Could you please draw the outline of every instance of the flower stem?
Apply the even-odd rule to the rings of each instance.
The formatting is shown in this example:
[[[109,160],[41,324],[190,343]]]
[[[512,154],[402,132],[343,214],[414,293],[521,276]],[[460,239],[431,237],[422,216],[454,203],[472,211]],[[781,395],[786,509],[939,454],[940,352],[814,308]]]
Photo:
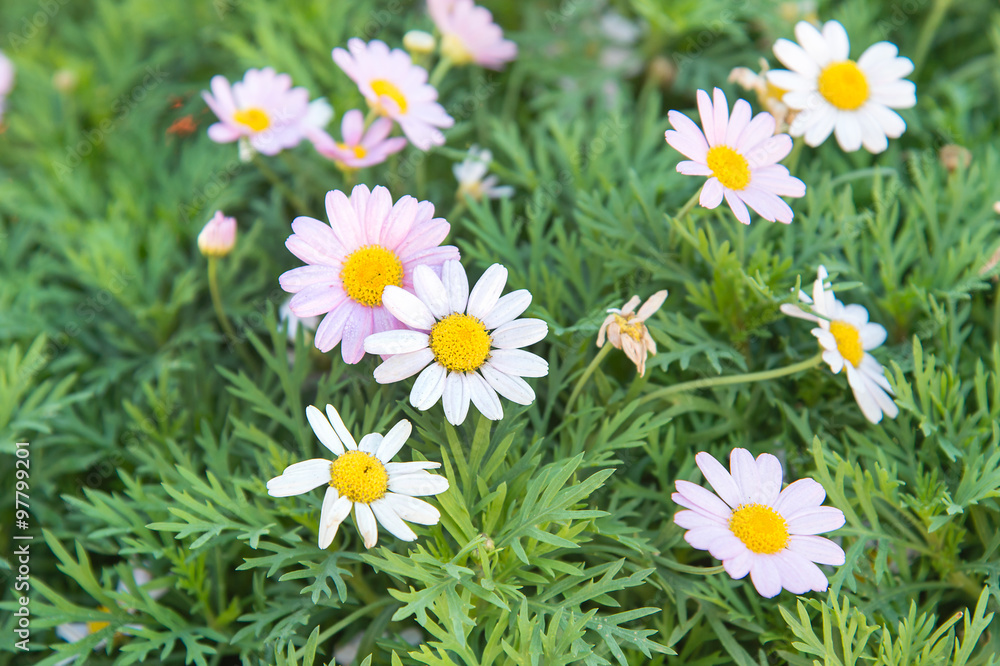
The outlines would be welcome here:
[[[247,365],[251,367],[255,364],[236,333],[223,308],[218,283],[218,258],[209,256],[208,261],[208,276],[209,288],[216,316],[230,344],[234,346]]]
[[[698,189],[692,196],[673,217],[678,220],[686,216],[691,211],[695,204],[699,201],[701,193],[701,189]]]
[[[305,203],[278,175],[260,156],[256,153],[252,156],[252,161],[255,165],[266,178],[283,193],[297,211],[299,215],[308,216],[309,212],[309,208]]]
[[[430,76],[429,80],[429,84],[435,88],[437,88],[440,82],[448,71],[449,71],[452,65],[451,59],[447,57],[442,57],[438,62]]]
[[[605,344],[584,371],[578,380],[571,393],[566,405],[565,413],[568,413],[583,387],[586,382],[613,347],[607,340]]]
[[[794,141],[792,150],[785,165],[790,174],[794,175],[804,144],[804,139],[801,137],[796,137]]]
[[[992,338],[995,345],[1000,343],[1000,283],[998,283],[994,299],[994,303],[992,327]]]
[[[914,67],[914,71],[920,72],[925,59],[931,47],[935,35],[945,15],[952,4],[953,0],[935,0],[931,12],[923,26],[919,35],[917,45],[913,59]]]
[[[810,358],[795,364],[771,370],[688,381],[663,388],[648,394],[639,400],[639,406],[653,400],[667,398],[675,394],[710,387],[767,380],[797,373],[819,365],[822,361],[822,354],[818,354]]]

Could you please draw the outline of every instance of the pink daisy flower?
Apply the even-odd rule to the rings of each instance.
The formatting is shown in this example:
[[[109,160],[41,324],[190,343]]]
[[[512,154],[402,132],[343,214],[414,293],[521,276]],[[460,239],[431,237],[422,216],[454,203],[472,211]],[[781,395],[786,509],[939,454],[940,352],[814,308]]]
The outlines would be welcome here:
[[[6,97],[13,88],[15,71],[13,63],[0,50],[0,122],[2,119]]]
[[[427,0],[428,11],[442,36],[441,50],[443,55],[455,64],[462,65],[474,62],[483,67],[498,70],[517,57],[517,46],[514,42],[504,39],[502,30],[493,20],[491,13],[486,9],[476,5],[470,0]]]
[[[815,564],[842,565],[846,561],[843,549],[831,540],[815,535],[842,527],[846,521],[842,510],[821,505],[825,498],[825,489],[813,479],[800,479],[781,490],[783,473],[780,461],[771,454],[762,454],[755,460],[747,449],[737,448],[731,452],[729,473],[711,454],[702,451],[696,455],[696,463],[717,494],[691,482],[678,479],[672,500],[687,509],[674,514],[674,523],[687,530],[684,539],[696,549],[705,550],[722,561],[726,571],[736,580],[749,574],[756,589],[763,597],[774,598],[783,588],[795,594],[828,589],[828,579]]]
[[[220,120],[208,128],[208,136],[217,143],[230,143],[245,137],[254,150],[265,155],[273,155],[299,144],[310,127],[321,127],[329,121],[331,110],[325,100],[317,100],[310,105],[308,91],[301,87],[292,88],[292,78],[286,74],[278,74],[271,68],[248,70],[242,80],[231,85],[225,77],[218,75],[211,79],[211,93],[203,90],[202,97]]]
[[[794,212],[779,196],[802,197],[805,193],[805,183],[791,176],[787,168],[778,164],[792,149],[792,139],[786,134],[774,135],[776,121],[769,113],[763,112],[753,117],[749,103],[742,99],[737,101],[730,116],[726,97],[720,89],[714,88],[714,103],[704,90],[697,92],[698,106],[704,132],[684,114],[671,110],[667,116],[674,129],[665,131],[666,143],[690,159],[677,164],[677,171],[685,175],[708,176],[708,180],[702,190],[699,202],[705,208],[714,209],[725,199],[740,222],[750,224],[749,206],[767,220],[790,223]]]
[[[353,109],[344,114],[341,129],[343,142],[337,142],[328,134],[321,130],[311,131],[309,137],[320,154],[336,162],[337,166],[343,170],[357,169],[382,163],[390,155],[403,149],[408,142],[402,137],[388,137],[394,123],[386,118],[377,118],[366,131],[364,125],[364,118],[361,110]]]
[[[429,202],[419,202],[411,196],[404,196],[394,204],[388,189],[379,186],[370,191],[366,185],[357,185],[349,198],[341,191],[329,191],[326,197],[326,209],[330,225],[309,217],[297,217],[292,224],[293,234],[286,240],[286,248],[308,265],[285,272],[279,279],[282,289],[296,295],[288,303],[292,313],[301,318],[325,315],[316,332],[315,346],[325,353],[340,343],[344,362],[354,364],[364,356],[364,339],[373,333],[403,328],[403,324],[383,307],[382,292],[389,284],[413,292],[413,272],[418,265],[427,265],[440,274],[441,263],[460,258],[455,246],[439,246],[450,230],[450,224],[442,218],[434,218],[434,206]]]
[[[425,69],[412,63],[410,56],[405,51],[398,49],[389,50],[386,44],[377,40],[366,43],[356,37],[348,41],[349,52],[341,48],[335,48],[332,53],[335,63],[354,81],[372,109],[380,114],[398,122],[406,136],[413,144],[422,150],[445,143],[444,137],[438,128],[448,128],[454,124],[454,120],[437,101],[438,94],[435,88],[427,83],[427,73]]]

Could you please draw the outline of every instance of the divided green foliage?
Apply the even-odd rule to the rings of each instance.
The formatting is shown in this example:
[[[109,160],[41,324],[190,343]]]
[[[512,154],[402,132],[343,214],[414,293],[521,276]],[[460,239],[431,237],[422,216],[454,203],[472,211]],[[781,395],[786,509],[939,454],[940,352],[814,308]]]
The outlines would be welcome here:
[[[350,186],[335,166],[306,145],[251,165],[204,135],[212,118],[199,95],[216,73],[235,81],[249,67],[272,66],[333,103],[338,115],[364,103],[355,86],[331,63],[330,50],[354,35],[398,45],[409,28],[432,29],[422,3],[236,0],[168,3],[128,0],[70,3],[17,0],[0,4],[1,46],[19,68],[0,132],[0,451],[30,441],[32,651],[14,651],[16,596],[1,600],[0,664],[96,663],[231,664],[553,665],[997,664],[1000,634],[992,620],[1000,605],[1000,267],[1000,217],[992,211],[1000,180],[1000,9],[988,2],[818,2],[816,16],[845,23],[855,57],[869,44],[888,39],[915,62],[918,106],[902,112],[908,131],[881,155],[841,152],[832,139],[784,161],[809,186],[791,225],[737,222],[725,206],[679,214],[701,184],[675,171],[682,157],[662,142],[670,108],[695,116],[694,90],[722,86],[732,101],[744,92],[726,81],[733,66],[756,67],[809,3],[545,0],[534,4],[482,0],[519,46],[519,58],[501,72],[455,67],[442,81],[439,98],[456,120],[445,145],[426,154],[411,148],[357,177],[434,203],[473,280],[495,262],[509,269],[506,291],[528,289],[534,298],[526,315],[547,321],[550,335],[530,349],[550,362],[547,377],[529,380],[537,399],[527,408],[504,401],[505,419],[493,424],[473,413],[459,428],[445,423],[440,405],[419,413],[407,401],[412,380],[381,386],[371,378],[377,358],[346,366],[338,349],[322,355],[302,327],[291,340],[280,320],[280,273],[300,264],[283,245],[298,214],[323,218],[325,192]],[[846,550],[846,565],[827,568],[829,592],[762,599],[749,579],[733,581],[707,552],[691,549],[672,520],[676,479],[705,483],[693,460],[700,450],[722,459],[736,446],[780,457],[787,480],[815,477],[848,522],[831,536]],[[350,517],[326,551],[317,547],[322,488],[296,497],[270,498],[264,484],[294,462],[329,455],[305,421],[305,406],[330,403],[358,438],[409,418],[415,430],[396,460],[436,460],[451,488],[431,499],[442,517],[409,544],[383,532],[367,552]],[[825,264],[842,301],[862,304],[889,335],[874,355],[885,366],[901,415],[875,426],[863,420],[845,378],[822,367],[772,380],[646,397],[682,382],[777,369],[811,358],[818,351],[808,323],[787,318],[778,309],[812,281]],[[643,375],[616,349],[588,373],[606,310],[662,289],[670,295],[648,324],[658,349]],[[219,263],[222,302],[237,335],[225,336],[216,318],[195,236],[216,208],[240,219],[237,247]],[[493,151],[492,171],[517,194],[483,203],[457,199],[452,166],[474,142]],[[13,474],[0,487],[0,542],[13,543]],[[610,10],[644,24],[632,46],[615,39]],[[951,142],[969,148],[972,163],[949,172],[937,152]],[[71,645],[54,633],[59,624],[92,622],[97,632]],[[4,551],[0,572],[10,579],[18,563]],[[187,117],[198,128],[191,136],[170,130]],[[135,567],[149,569],[153,580],[137,585]]]

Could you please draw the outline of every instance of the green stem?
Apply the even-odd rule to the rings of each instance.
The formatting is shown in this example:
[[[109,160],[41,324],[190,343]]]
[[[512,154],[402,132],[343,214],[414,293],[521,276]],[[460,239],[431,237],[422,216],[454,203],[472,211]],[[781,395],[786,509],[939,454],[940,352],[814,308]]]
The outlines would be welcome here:
[[[804,140],[801,136],[794,139],[792,151],[788,157],[786,167],[789,171],[790,174],[794,175],[800,156],[803,150]]]
[[[370,108],[364,119],[364,128],[367,129],[376,118],[380,115],[375,108]]]
[[[209,256],[208,261],[208,281],[213,307],[219,323],[231,344],[235,347],[249,368],[254,366],[253,360],[245,348],[228,318],[223,307],[218,282],[218,257]]]
[[[305,203],[278,175],[260,156],[258,153],[254,153],[252,160],[255,165],[268,180],[281,191],[300,215],[305,216],[309,216],[309,208]]]
[[[567,402],[566,408],[564,413],[569,413],[572,406],[586,382],[613,347],[608,340],[584,371],[578,380]]]
[[[701,191],[699,188],[692,196],[673,217],[678,220],[686,216],[693,208],[695,204],[700,200]]]
[[[669,386],[646,395],[639,402],[639,406],[653,400],[665,398],[678,393],[711,387],[742,383],[748,383],[767,380],[797,373],[819,365],[822,361],[822,354],[818,354],[802,362],[772,370],[694,380]]]
[[[454,204],[445,219],[452,221],[460,215],[465,210],[466,206],[465,195],[457,196]]]
[[[954,0],[936,0],[928,17],[921,30],[913,58],[914,68],[915,72],[920,72],[931,47],[935,35],[953,1]]]
[[[998,283],[994,299],[994,303],[992,329],[992,338],[995,345],[1000,343],[1000,283]]]
[[[448,71],[449,71],[452,65],[451,59],[447,57],[442,57],[438,62],[430,76],[429,80],[429,84],[434,87],[437,88],[440,82]]]

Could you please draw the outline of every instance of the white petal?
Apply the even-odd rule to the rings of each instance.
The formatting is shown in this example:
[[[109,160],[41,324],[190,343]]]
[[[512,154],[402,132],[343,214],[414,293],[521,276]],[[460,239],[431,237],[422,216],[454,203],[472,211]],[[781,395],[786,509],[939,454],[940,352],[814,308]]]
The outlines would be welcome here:
[[[383,304],[389,312],[403,323],[413,328],[429,331],[435,322],[434,316],[425,304],[416,296],[396,286],[388,285],[383,292]]]
[[[421,470],[436,469],[441,468],[441,463],[430,461],[411,461],[413,462],[387,463],[385,465],[386,471],[390,477],[396,475],[400,476],[416,472]]]
[[[883,344],[887,336],[886,328],[878,324],[868,323],[861,327],[859,331],[862,344],[864,350],[868,351],[876,348]]]
[[[372,502],[370,506],[373,513],[378,522],[388,531],[399,539],[406,541],[414,541],[418,536],[407,526],[394,511],[393,507],[382,498]]]
[[[425,411],[435,404],[443,394],[447,372],[445,368],[437,363],[431,363],[418,377],[411,390],[410,397],[410,402],[412,406],[421,411]]]
[[[342,455],[345,451],[344,446],[341,440],[334,431],[327,419],[319,409],[311,405],[306,408],[306,413],[307,419],[314,432],[323,445],[337,455]]]
[[[489,356],[489,363],[499,371],[512,375],[527,377],[539,377],[546,376],[548,371],[548,364],[546,360],[533,353],[518,349],[494,349]]]
[[[478,369],[490,386],[502,396],[518,404],[529,405],[535,400],[535,394],[531,387],[521,378],[504,373],[493,367],[491,363],[487,362]]]
[[[393,383],[412,376],[424,368],[434,360],[433,352],[428,348],[414,352],[395,355],[391,357],[374,370],[374,378],[379,384]]]
[[[468,302],[469,290],[468,278],[464,268],[458,260],[452,260],[444,263],[442,267],[442,281],[448,293],[451,312],[464,313]]]
[[[453,425],[462,425],[467,415],[470,399],[470,391],[463,373],[449,372],[446,377],[442,398],[442,402],[447,420]]]
[[[480,375],[475,372],[465,373],[465,378],[470,394],[470,398],[472,402],[479,411],[490,420],[499,420],[503,418],[503,411],[499,398],[494,390]]]
[[[497,328],[491,334],[492,343],[494,347],[504,349],[519,348],[533,344],[545,338],[548,332],[547,324],[540,319],[524,318],[512,321]]]
[[[361,503],[354,503],[355,520],[358,530],[362,537],[366,548],[369,549],[376,545],[378,536],[377,524],[371,508],[367,504]]]
[[[331,404],[327,404],[326,411],[331,425],[339,437],[346,448],[353,450],[357,449],[357,443],[344,423],[338,412]]]
[[[448,480],[442,476],[425,472],[396,476],[389,476],[388,489],[395,493],[408,496],[427,496],[439,494],[447,490],[449,486]]]
[[[365,351],[371,354],[388,355],[394,355],[415,352],[428,347],[428,337],[427,333],[411,330],[400,329],[375,333],[366,337],[364,344]]]
[[[471,316],[481,320],[492,311],[497,303],[505,285],[508,275],[507,269],[499,264],[493,264],[487,269],[471,291],[466,312]]]
[[[336,489],[331,486],[327,490],[322,507],[319,528],[319,540],[318,544],[321,549],[326,549],[332,542],[340,525],[350,512],[353,503],[346,497],[340,496]]]
[[[525,311],[532,301],[532,295],[525,289],[520,289],[501,297],[493,308],[482,320],[486,329],[491,330],[512,321]]]
[[[56,631],[57,635],[64,640],[70,643],[76,643],[91,634],[86,623],[65,623],[57,626]],[[72,659],[76,659],[74,656]]]
[[[428,265],[420,264],[414,270],[413,277],[414,289],[417,296],[428,308],[436,318],[442,318],[451,313],[447,291],[441,279]]]
[[[375,453],[376,457],[384,463],[388,463],[398,452],[406,442],[412,431],[412,425],[408,420],[404,419],[397,423],[385,436]]]
[[[400,518],[406,521],[424,525],[433,525],[438,523],[440,519],[440,512],[432,505],[425,501],[409,496],[388,492],[383,499],[390,504]]]
[[[383,439],[382,435],[378,433],[369,433],[362,438],[358,445],[358,450],[373,455],[380,445]]]
[[[273,497],[285,497],[305,493],[330,482],[330,473],[331,461],[323,459],[311,459],[288,466],[280,476],[270,479],[266,485],[269,494]]]
[[[738,507],[742,502],[740,489],[730,472],[717,460],[707,452],[699,452],[695,457],[697,465],[718,496],[732,508]]]

